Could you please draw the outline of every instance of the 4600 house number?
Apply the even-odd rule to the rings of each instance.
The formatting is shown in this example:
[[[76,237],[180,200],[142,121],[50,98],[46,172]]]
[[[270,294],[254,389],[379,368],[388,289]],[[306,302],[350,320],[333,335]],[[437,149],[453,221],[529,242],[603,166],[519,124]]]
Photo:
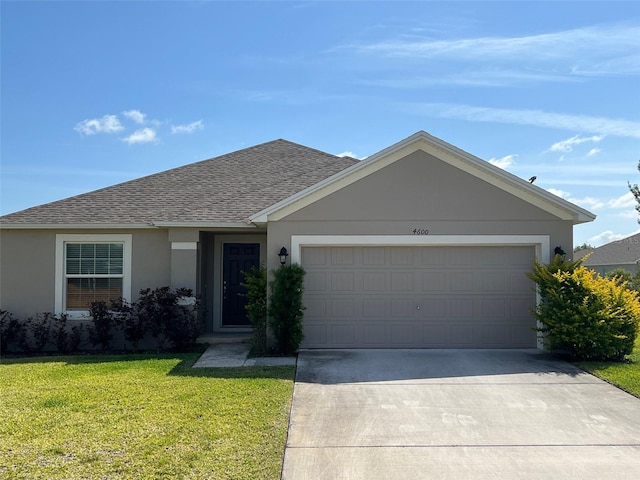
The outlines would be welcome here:
[[[416,235],[427,235],[429,234],[429,230],[427,229],[421,229],[417,228],[413,230],[413,234]]]

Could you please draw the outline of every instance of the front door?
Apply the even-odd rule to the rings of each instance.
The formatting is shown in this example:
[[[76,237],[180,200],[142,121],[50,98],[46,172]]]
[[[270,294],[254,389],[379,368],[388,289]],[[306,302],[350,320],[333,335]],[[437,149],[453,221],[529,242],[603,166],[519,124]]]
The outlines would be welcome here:
[[[223,247],[223,280],[222,327],[248,327],[251,325],[246,313],[245,306],[247,301],[245,296],[246,290],[241,284],[244,279],[242,273],[244,271],[250,271],[253,266],[258,266],[260,249],[258,243],[225,243]]]

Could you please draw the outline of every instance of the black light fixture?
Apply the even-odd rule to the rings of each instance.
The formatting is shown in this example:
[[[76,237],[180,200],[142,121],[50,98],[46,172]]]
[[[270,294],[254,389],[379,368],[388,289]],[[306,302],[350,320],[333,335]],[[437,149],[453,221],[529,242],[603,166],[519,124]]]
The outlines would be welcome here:
[[[286,263],[286,259],[289,255],[287,249],[283,246],[280,250],[279,254],[278,255],[280,259],[280,264],[283,265]]]
[[[559,255],[563,256],[567,254],[566,253],[561,247],[562,246],[557,246],[556,248],[555,246],[554,253],[555,255]]]

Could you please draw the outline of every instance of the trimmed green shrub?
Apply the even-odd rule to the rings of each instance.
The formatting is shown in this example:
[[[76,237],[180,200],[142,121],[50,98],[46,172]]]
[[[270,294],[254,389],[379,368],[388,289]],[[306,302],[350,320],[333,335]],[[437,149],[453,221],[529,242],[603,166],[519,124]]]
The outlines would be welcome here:
[[[265,354],[267,350],[267,271],[265,267],[261,266],[253,266],[249,272],[243,271],[244,281],[241,285],[247,289],[246,297],[247,301],[245,308],[249,319],[253,327],[250,352],[250,356],[259,356]]]
[[[195,345],[196,340],[200,333],[200,322],[197,314],[198,310],[198,302],[184,303],[184,298],[193,298],[193,292],[189,289],[177,289],[173,292],[170,287],[161,287],[154,289],[141,289],[139,299],[131,305],[129,317],[124,319],[130,340],[140,339],[141,327],[144,326],[146,331],[156,340],[158,349],[164,349],[167,342],[176,349],[184,349]]]
[[[540,297],[540,302],[534,314],[543,327],[537,329],[544,334],[546,345],[550,350],[565,352],[574,359],[611,360],[619,361],[632,352],[635,339],[640,327],[640,306],[638,293],[628,289],[614,279],[606,279],[582,266],[580,261],[570,262],[557,255],[547,266],[536,261],[532,272],[527,275],[537,284]]]
[[[270,282],[271,290],[271,295],[268,310],[269,324],[276,340],[277,349],[280,354],[287,355],[294,354],[299,348],[304,336],[303,334],[302,321],[305,308],[302,302],[305,270],[300,265],[292,264],[283,266],[272,272],[274,279]]]
[[[104,301],[95,301],[90,303],[89,312],[91,318],[91,322],[87,328],[90,343],[95,347],[99,347],[103,350],[109,350],[113,337],[114,331],[118,326],[118,318],[115,316],[108,303]]]
[[[17,346],[19,338],[24,334],[24,325],[9,312],[4,310],[0,310],[0,354],[9,351],[12,346]]]

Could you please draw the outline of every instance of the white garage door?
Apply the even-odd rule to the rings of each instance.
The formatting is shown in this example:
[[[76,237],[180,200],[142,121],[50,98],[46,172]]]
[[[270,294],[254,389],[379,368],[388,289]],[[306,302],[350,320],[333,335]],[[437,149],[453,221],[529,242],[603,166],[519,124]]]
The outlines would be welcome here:
[[[305,306],[303,348],[536,348],[535,321],[531,314],[535,301],[534,285],[524,274],[531,269],[535,247],[525,246],[400,246],[302,247],[302,264],[306,270],[304,302]]]

